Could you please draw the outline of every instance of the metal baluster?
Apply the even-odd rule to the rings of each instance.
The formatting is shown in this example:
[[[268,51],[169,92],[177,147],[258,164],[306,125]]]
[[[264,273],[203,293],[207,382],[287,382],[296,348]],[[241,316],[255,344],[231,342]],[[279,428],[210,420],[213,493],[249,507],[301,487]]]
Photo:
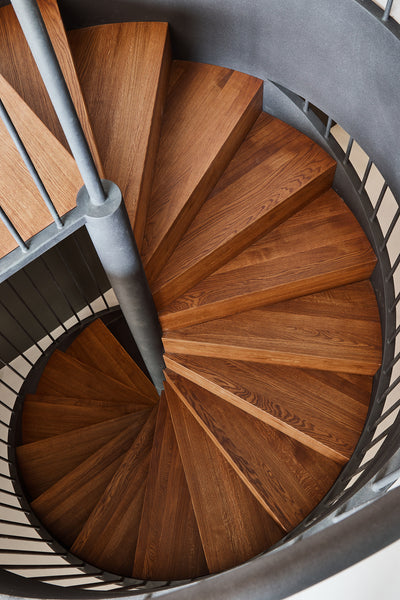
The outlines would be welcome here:
[[[54,274],[48,265],[46,261],[42,255],[39,259],[52,279],[58,290],[65,300],[73,314],[80,324],[81,320],[78,315],[71,303],[68,297],[62,287],[61,287]]]
[[[382,19],[383,22],[387,22],[389,18],[391,11],[393,3],[393,0],[388,0],[383,14]]]
[[[391,235],[397,223],[400,216],[400,207],[399,207],[396,212],[391,222],[387,232],[381,245],[380,250],[382,251],[384,250]]]
[[[86,295],[83,291],[72,270],[63,255],[60,251],[58,247],[55,248],[57,255],[61,260],[72,279],[74,283],[76,288],[81,296],[84,302],[90,310],[92,315],[96,314],[90,304],[89,300]]]
[[[93,273],[86,259],[84,252],[83,252],[79,242],[78,241],[75,236],[71,236],[74,242],[82,260],[96,287],[107,309],[111,308],[110,307],[106,299],[106,298],[101,289],[96,278]]]
[[[328,117],[328,119],[325,130],[324,136],[327,140],[329,137],[330,131],[332,127],[333,119],[330,117]]]
[[[361,194],[364,190],[368,177],[372,167],[372,159],[369,159],[367,164],[361,184],[358,190],[359,194]]]
[[[388,184],[385,182],[383,185],[373,212],[372,216],[370,218],[371,223],[376,217],[381,205],[387,189],[388,189]]]
[[[25,253],[27,252],[29,248],[20,235],[17,230],[8,217],[2,208],[0,208],[0,218],[7,229],[19,246],[22,252]]]
[[[53,309],[51,305],[42,293],[41,291],[29,274],[27,270],[24,268],[22,269],[24,273],[24,274],[31,284],[32,286],[41,298],[45,303],[48,308],[64,331],[65,332],[67,332],[67,329],[61,320],[58,316]]]
[[[19,300],[25,307],[29,312],[33,319],[39,324],[42,329],[49,337],[54,343],[55,339],[50,332],[48,332],[46,327],[44,325],[38,318],[33,311],[25,301],[23,297],[19,293],[11,282],[8,280],[6,283],[12,290]]]

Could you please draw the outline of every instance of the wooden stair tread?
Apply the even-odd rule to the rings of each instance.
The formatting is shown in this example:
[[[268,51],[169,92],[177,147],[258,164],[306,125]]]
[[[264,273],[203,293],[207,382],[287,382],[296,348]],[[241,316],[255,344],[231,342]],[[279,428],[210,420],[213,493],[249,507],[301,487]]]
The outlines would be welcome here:
[[[156,305],[161,308],[231,259],[258,238],[286,219],[305,204],[327,190],[331,184],[336,163],[316,144],[295,129],[264,112],[257,120],[216,186],[201,208],[153,286]]]
[[[79,429],[49,438],[17,447],[17,457],[20,473],[31,498],[36,498],[103,446],[127,427],[140,420],[142,413],[138,412]]]
[[[67,85],[81,125],[99,174],[101,178],[105,178],[105,176],[90,121],[84,97],[83,97],[78,76],[76,72],[74,62],[70,50],[66,33],[58,6],[57,0],[38,0],[38,6],[51,41]]]
[[[154,399],[146,395],[141,394],[132,387],[124,384],[64,353],[56,350],[52,355],[47,364],[37,387],[36,393],[44,395],[55,395],[108,400],[114,399],[120,402],[125,401],[129,403],[135,402],[137,410],[154,405]]]
[[[90,398],[77,398],[66,396],[33,394],[29,394],[25,397],[25,401],[39,403],[47,403],[51,404],[64,405],[68,407],[82,407],[100,411],[105,410],[119,410],[121,415],[135,412],[137,409],[137,405],[134,400],[132,402],[118,401],[118,399],[102,400]]]
[[[64,215],[76,205],[76,195],[83,183],[73,158],[5,79],[0,74],[0,93],[2,101],[43,183],[59,214]],[[0,163],[0,198],[2,208],[25,241],[52,223],[53,219],[3,122],[0,120],[0,141],[2,152],[2,159]],[[0,239],[0,258],[15,248],[17,244],[2,224]]]
[[[135,388],[140,394],[154,398],[154,402],[158,401],[158,394],[156,389],[152,383],[145,375],[101,320],[97,319],[82,331],[65,352],[69,355],[87,365],[99,370],[124,384]]]
[[[155,407],[130,449],[126,453],[122,462],[89,517],[76,539],[71,549],[77,556],[100,568],[131,577],[142,510],[157,412]]]
[[[261,110],[262,94],[262,82],[253,77],[217,66],[177,61],[173,61],[165,111],[162,125],[159,149],[156,161],[151,198],[142,253],[147,275],[150,281],[154,280],[203,202],[216,183]]]
[[[17,18],[11,5],[1,7],[0,32],[0,72],[42,122],[63,145],[69,150],[64,134],[44,85]]]
[[[339,474],[341,467],[324,457],[318,455],[313,451],[215,395],[178,375],[168,373],[167,380],[181,401],[195,418],[251,492],[283,530],[289,531],[297,525],[318,503],[330,488]],[[323,463],[326,473],[324,480],[319,477],[321,471],[314,471],[315,463]]]
[[[290,367],[202,357],[166,355],[165,360],[168,369],[198,385],[228,402],[317,452],[341,464],[345,464],[349,459],[361,434],[367,414],[369,400],[372,388],[372,377],[363,376],[369,383],[369,393],[365,393],[361,404],[351,388],[346,394],[346,382],[340,374],[326,372],[324,380],[320,380],[318,371],[312,371]]]
[[[106,177],[116,183],[121,189],[133,228],[138,246],[141,246],[151,186],[152,175],[159,139],[162,113],[167,87],[170,59],[169,41],[167,23],[116,23],[70,32],[68,36],[78,75],[91,119]]]
[[[207,568],[200,538],[172,424],[165,396],[161,395],[146,488],[133,569],[133,577],[157,580],[188,578],[206,574]]]
[[[174,329],[285,300],[366,279],[370,276],[376,263],[376,257],[363,231],[354,216],[335,192],[331,189],[302,209],[276,228],[252,244],[237,256],[164,308],[159,316],[163,329]]]
[[[214,573],[236,566],[268,548],[283,536],[283,532],[246,487],[216,446],[179,398],[171,387],[166,384],[168,403],[192,501],[209,570]]]
[[[43,523],[61,542],[70,547],[89,517],[93,509],[118,468],[124,459],[126,453],[139,433],[148,417],[149,411],[142,411],[136,418],[134,422],[104,445],[37,498],[31,504],[34,511]]]
[[[25,399],[22,416],[22,444],[26,444],[58,435],[97,423],[115,418],[127,414],[120,405],[111,406],[106,408],[97,406],[81,406],[42,402],[37,402]],[[130,412],[137,412],[136,407]]]
[[[375,296],[369,280],[251,310],[242,313],[164,333],[163,341],[165,352],[276,364],[322,370],[369,375],[375,374],[381,363],[381,336],[379,316]]]

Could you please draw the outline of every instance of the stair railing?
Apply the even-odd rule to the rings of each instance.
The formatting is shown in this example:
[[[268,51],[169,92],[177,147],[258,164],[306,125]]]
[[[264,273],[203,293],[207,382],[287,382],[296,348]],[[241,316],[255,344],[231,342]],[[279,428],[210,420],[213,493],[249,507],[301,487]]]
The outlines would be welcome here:
[[[163,387],[163,348],[161,340],[161,330],[155,305],[147,281],[120,191],[116,184],[108,181],[101,181],[84,134],[61,69],[36,0],[12,0],[12,4],[40,73],[85,185],[78,193],[77,203],[89,234],[117,297],[122,311],[138,346],[152,380],[160,393]],[[9,220],[5,217],[5,223],[15,238],[23,252],[27,252],[27,247]],[[31,162],[24,148],[18,146],[25,160]],[[56,225],[62,226],[58,213],[54,215]],[[41,182],[37,180],[37,173],[32,174],[40,187]],[[50,201],[49,207],[53,213],[55,209]]]

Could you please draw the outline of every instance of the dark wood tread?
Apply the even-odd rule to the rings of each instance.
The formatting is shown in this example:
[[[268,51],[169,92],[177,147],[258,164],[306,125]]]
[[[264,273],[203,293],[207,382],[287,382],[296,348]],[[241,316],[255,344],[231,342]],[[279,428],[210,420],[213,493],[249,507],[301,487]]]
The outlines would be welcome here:
[[[159,314],[160,322],[165,330],[180,328],[266,305],[344,285],[369,278],[376,264],[376,257],[363,231],[354,216],[333,190],[329,190],[320,197],[307,205],[282,224],[252,244],[237,256],[164,308]]]
[[[142,253],[148,279],[153,281],[164,265],[203,202],[214,186],[260,112],[262,101],[262,81],[244,74],[212,65],[174,61],[172,66],[167,99],[153,181],[152,191]]]
[[[248,311],[242,313],[164,333],[163,341],[166,352],[291,366],[368,375],[374,375],[381,363],[381,337],[380,320],[374,292],[368,280]]]
[[[281,121],[263,112],[237,152],[213,191],[204,203],[168,262],[152,287],[157,308],[163,308],[170,302],[224,264],[257,239],[285,220],[305,204],[330,188],[336,164],[332,158],[307,137]]]

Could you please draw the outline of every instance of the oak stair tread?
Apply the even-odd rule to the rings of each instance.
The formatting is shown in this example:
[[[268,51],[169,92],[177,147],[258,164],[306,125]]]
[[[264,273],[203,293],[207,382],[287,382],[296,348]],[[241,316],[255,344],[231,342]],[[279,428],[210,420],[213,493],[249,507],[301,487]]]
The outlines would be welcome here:
[[[250,362],[191,356],[165,355],[165,361],[168,369],[221,398],[233,405],[315,451],[340,464],[345,464],[352,455],[365,423],[372,386],[372,376],[363,376],[369,386],[360,403],[358,393],[351,388],[341,374],[326,372],[323,380],[319,377],[320,372],[277,365],[268,365]]]
[[[72,470],[121,432],[125,428],[137,422],[142,416],[142,411],[126,415],[113,419],[35,442],[23,445],[17,447],[17,458],[19,470],[31,498],[35,499]]]
[[[105,175],[91,124],[85,100],[83,96],[79,80],[71,53],[67,36],[60,13],[57,0],[36,0],[56,55],[73,103],[94,161],[101,178],[105,178]]]
[[[376,257],[363,231],[354,216],[337,194],[330,189],[273,230],[253,243],[242,252],[168,305],[160,301],[163,307],[159,315],[160,321],[164,329],[174,329],[213,319],[258,307],[348,284],[369,278],[376,264]]]
[[[367,375],[374,375],[381,363],[381,335],[379,314],[373,289],[369,281],[363,281],[345,286],[266,306],[165,333],[163,337],[164,348],[167,353],[173,353],[266,363]]]
[[[262,93],[262,83],[259,79],[218,66],[178,61],[173,61],[154,174],[151,197],[142,250],[142,254],[147,276],[151,283],[166,262],[201,205],[216,183],[261,111]]]
[[[167,381],[181,401],[207,434],[249,490],[278,525],[287,532],[293,529],[318,503],[330,488],[336,479],[341,467],[272,427],[248,414],[215,395],[178,375],[167,373]],[[324,465],[326,474],[321,479],[319,469],[315,468],[316,463]]]
[[[307,203],[326,191],[331,185],[336,164],[330,156],[303,134],[279,120],[263,112],[256,122],[213,190],[186,231],[167,264],[152,287],[156,304],[160,309],[231,259],[258,238],[271,230]]]
[[[67,349],[65,353],[91,367],[99,370],[126,385],[135,388],[140,394],[153,398],[155,402],[158,401],[158,394],[155,387],[109,330],[104,324],[101,319],[97,319],[82,331]]]
[[[206,574],[207,567],[190,496],[165,395],[163,394],[160,400],[146,489],[132,574],[137,578],[159,580],[188,578]]]
[[[32,160],[38,174],[59,215],[64,215],[75,206],[77,193],[82,185],[80,174],[72,157],[0,73],[0,95],[5,108],[18,132],[20,138]],[[41,196],[2,119],[0,125],[0,141],[2,153],[2,159],[0,163],[0,196],[2,208],[25,242],[54,221]],[[17,243],[1,222],[0,229],[0,258],[17,247]]]
[[[105,421],[113,419],[128,413],[124,410],[123,406],[117,404],[108,407],[94,406],[79,406],[60,403],[37,402],[31,400],[25,399],[22,417],[22,444],[26,444],[65,433],[70,431]],[[136,407],[129,412],[136,412]]]
[[[119,410],[121,415],[135,412],[137,409],[137,405],[134,401],[130,402],[122,401],[115,399],[106,400],[89,398],[77,398],[66,396],[35,394],[27,394],[25,398],[25,402],[46,403],[61,405],[64,405],[68,407],[82,407],[100,411],[105,410]]]
[[[195,513],[208,568],[211,574],[236,566],[263,551],[283,537],[283,531],[263,508],[244,484],[207,434],[177,396],[174,390],[166,384],[166,392],[176,437]]]
[[[131,447],[126,453],[121,463],[97,503],[73,544],[71,551],[85,560],[101,568],[130,577],[132,572],[146,485],[157,413],[158,409],[154,408],[148,418]]]
[[[59,480],[31,503],[33,509],[43,523],[61,542],[70,547],[86,522],[96,504],[118,468],[121,464],[133,441],[138,436],[148,417],[150,411],[143,411],[136,415],[134,422],[116,435],[107,443]]]
[[[154,398],[140,393],[130,385],[128,386],[88,365],[60,351],[56,350],[50,358],[45,368],[36,390],[37,394],[48,395],[72,396],[76,398],[89,398],[108,401],[114,399],[120,402],[125,401],[129,403],[135,402],[138,410],[154,405]]]
[[[168,27],[167,23],[145,22],[141,23],[115,23],[70,32],[68,36],[80,83],[87,105],[106,177],[120,186],[139,249],[142,242],[153,171],[159,140],[162,113],[167,89],[170,61]]]

